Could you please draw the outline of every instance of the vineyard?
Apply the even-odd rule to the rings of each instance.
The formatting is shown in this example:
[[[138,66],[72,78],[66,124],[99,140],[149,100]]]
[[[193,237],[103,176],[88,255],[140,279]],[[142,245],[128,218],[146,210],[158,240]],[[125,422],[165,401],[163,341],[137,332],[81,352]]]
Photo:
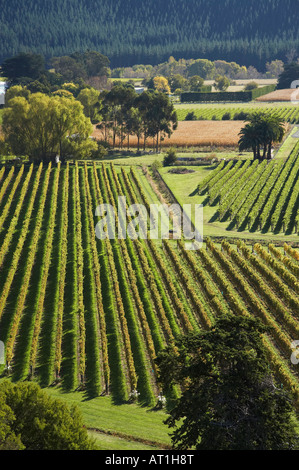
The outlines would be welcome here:
[[[254,105],[245,107],[243,104],[233,106],[227,105],[206,106],[203,104],[195,106],[190,105],[177,105],[176,107],[177,117],[179,121],[184,121],[189,113],[194,113],[195,119],[198,120],[221,120],[225,117],[225,120],[244,120],[244,113],[249,115],[255,112],[263,111],[269,115],[275,114],[285,121],[291,124],[295,124],[299,122],[299,107],[294,105],[264,106],[254,106]]]
[[[277,233],[281,232],[287,234],[298,233],[299,227],[299,144],[297,144],[287,159],[275,160],[258,162],[258,160],[253,161],[245,160],[222,162],[198,186],[198,193],[206,195],[206,203],[210,205],[217,205],[217,220],[224,221],[229,221],[228,230],[235,228],[239,230],[245,230]]]
[[[227,312],[258,317],[272,330],[263,337],[269,359],[282,385],[292,391],[299,407],[298,369],[290,360],[292,352],[291,343],[299,337],[299,317],[298,251],[286,245],[282,251],[271,244],[267,247],[256,244],[253,249],[240,242],[237,246],[224,241],[220,247],[207,238],[202,249],[195,251],[185,251],[183,241],[139,239],[100,239],[95,236],[95,227],[99,219],[95,215],[96,207],[103,202],[117,208],[119,194],[126,196],[127,204],[142,203],[148,208],[151,202],[144,188],[141,171],[123,168],[114,169],[113,165],[43,165],[38,166],[3,167],[0,171],[0,273],[0,339],[5,343],[6,363],[3,374],[10,374],[15,381],[30,378],[45,386],[60,383],[65,390],[85,389],[90,396],[110,394],[117,403],[137,395],[140,402],[149,405],[155,404],[160,393],[155,358],[165,345],[173,343],[180,334],[210,328],[218,315]],[[253,171],[255,166],[242,162],[238,165],[221,165],[214,174],[214,184],[221,175],[231,181],[226,172]],[[283,195],[287,180],[289,191],[296,183],[291,176],[299,167],[291,157],[279,174],[288,176],[276,194]],[[261,165],[257,170],[265,186],[280,180],[276,166]],[[215,189],[210,198],[218,198]],[[178,389],[173,389],[171,395],[179,393]],[[122,222],[116,217],[117,227]],[[246,183],[250,180],[248,172]]]

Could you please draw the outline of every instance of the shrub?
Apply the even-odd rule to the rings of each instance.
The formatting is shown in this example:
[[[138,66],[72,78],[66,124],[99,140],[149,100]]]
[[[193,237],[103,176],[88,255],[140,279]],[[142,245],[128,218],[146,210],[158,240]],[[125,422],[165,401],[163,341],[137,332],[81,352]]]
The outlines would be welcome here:
[[[185,121],[191,121],[196,120],[196,116],[194,112],[195,111],[192,111],[188,113],[185,118]]]
[[[256,82],[252,81],[250,82],[245,86],[244,91],[250,91],[258,88],[258,84]]]
[[[164,167],[171,166],[175,164],[177,160],[177,156],[175,151],[174,149],[170,149],[167,153],[165,157],[164,156],[163,165]]]
[[[231,114],[228,112],[227,112],[222,116],[222,120],[230,120],[231,118]]]
[[[235,114],[233,119],[236,120],[244,120],[244,121],[248,119],[249,114],[243,111],[240,112]]]

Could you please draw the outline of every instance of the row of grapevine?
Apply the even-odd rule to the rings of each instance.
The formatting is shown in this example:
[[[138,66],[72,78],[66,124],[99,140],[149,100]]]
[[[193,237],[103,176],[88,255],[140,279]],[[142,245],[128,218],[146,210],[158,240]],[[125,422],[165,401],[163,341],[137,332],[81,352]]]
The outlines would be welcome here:
[[[274,255],[273,257],[270,251],[271,249],[271,243],[269,246],[269,252],[263,247],[260,244],[256,243],[253,248],[254,248],[254,252],[258,254],[267,264],[267,265],[271,266],[272,270],[278,274],[284,281],[290,287],[299,295],[299,285],[298,278],[287,269],[284,263],[281,262],[282,258],[284,258],[281,253],[277,250],[279,254],[279,261]]]
[[[299,122],[299,112],[297,106],[284,106],[282,105],[278,107],[265,106],[261,108],[246,106],[247,107],[237,106],[219,105],[206,107],[202,104],[199,109],[198,107],[193,108],[188,104],[185,108],[183,104],[176,107],[177,114],[179,122],[185,120],[187,114],[193,112],[198,120],[222,120],[223,116],[226,115],[228,119],[235,119],[235,117],[241,113],[251,114],[259,111],[264,112],[270,115],[274,114],[288,122],[292,124]]]
[[[217,166],[215,170],[211,171],[210,174],[199,183],[197,187],[197,191],[199,194],[201,193],[207,188],[208,184],[212,183],[212,180],[220,175],[221,172],[225,166],[225,160],[222,160]]]
[[[245,199],[241,205],[235,217],[237,226],[238,228],[244,224],[247,225],[249,219],[249,215],[253,207],[270,176],[273,170],[272,165],[267,164],[265,169],[260,176],[260,177],[256,182],[250,192],[247,194]]]
[[[192,314],[187,304],[183,300],[183,296],[180,291],[179,285],[175,285],[173,278],[169,273],[168,269],[154,242],[151,239],[148,235],[147,244],[150,250],[150,255],[148,258],[150,262],[151,256],[159,269],[161,279],[163,279],[166,289],[173,305],[174,309],[177,314],[177,320],[180,324],[183,330],[188,331],[196,327]],[[135,171],[131,169],[130,173],[143,203],[149,208],[147,198],[136,175]],[[136,198],[133,199],[136,203]]]
[[[278,199],[275,204],[275,209],[271,217],[271,223],[272,231],[278,228],[279,222],[282,217],[283,232],[291,222],[291,217],[296,203],[299,195],[298,179],[299,177],[299,148],[295,154],[295,160],[290,172],[287,178],[284,183]]]
[[[299,266],[291,259],[287,256],[283,255],[280,250],[271,243],[268,246],[270,252],[280,261],[288,268],[288,270],[296,276],[299,277]]]
[[[256,159],[240,177],[237,181],[231,192],[230,192],[228,196],[225,200],[220,202],[219,210],[219,214],[220,218],[224,218],[228,213],[231,219],[234,215],[234,211],[238,208],[238,197],[243,188],[258,167],[258,162]]]
[[[267,201],[260,214],[258,218],[258,224],[261,229],[266,229],[269,220],[272,224],[272,230],[274,227],[274,218],[271,222],[271,216],[281,192],[288,179],[293,167],[297,161],[298,143],[291,154],[285,162],[270,192],[267,196]]]
[[[106,321],[102,295],[102,288],[100,274],[101,269],[98,256],[96,241],[94,236],[89,236],[92,254],[92,262],[94,277],[96,296],[97,311],[98,313],[97,326],[100,336],[100,347],[102,359],[101,361],[104,377],[105,390],[109,391],[110,372],[108,356],[108,341],[106,331]],[[87,166],[85,164],[84,171],[84,184],[86,188],[86,201],[88,214],[89,228],[90,234],[92,234],[94,229],[94,219],[92,209],[92,198],[88,178]]]
[[[227,182],[232,180],[235,174],[238,174],[238,171],[244,162],[240,159],[237,163],[232,166],[228,167],[226,173],[224,175],[216,184],[208,185],[208,191],[209,203],[210,205],[214,204],[217,199],[218,198],[219,198],[221,202],[221,196],[223,193],[223,189],[226,186]]]
[[[12,187],[9,193],[9,195],[1,214],[0,219],[0,231],[3,226],[7,217],[10,208],[12,203],[16,196],[16,192],[22,178],[24,171],[24,165],[22,165],[20,169]],[[31,164],[31,172],[32,170],[33,164],[32,166]]]
[[[231,281],[245,300],[253,314],[259,316],[265,324],[273,329],[273,334],[277,343],[282,350],[287,353],[289,352],[290,344],[290,340],[281,329],[273,320],[272,316],[262,302],[259,296],[255,293],[255,289],[252,288],[248,282],[248,279],[244,275],[240,273],[235,264],[228,256],[228,258],[211,242],[207,239],[207,245],[214,256],[216,256],[223,269],[225,270]],[[227,252],[230,256],[232,250],[229,245],[226,244]]]
[[[153,304],[150,292],[147,286],[146,280],[136,252],[134,248],[133,241],[128,238],[126,240],[127,251],[129,255],[135,275],[136,283],[144,309],[144,313],[146,316],[146,320],[142,315],[141,322],[142,326],[147,332],[147,337],[150,333],[153,343],[156,353],[162,349],[164,344],[164,339],[155,315]],[[130,198],[127,191],[127,186],[122,178],[117,177],[116,181],[119,183],[119,194],[125,195]],[[152,341],[149,339],[150,345]],[[156,358],[153,355],[153,360]]]
[[[19,262],[22,251],[27,235],[29,227],[30,220],[33,209],[41,175],[42,169],[42,165],[40,165],[36,173],[29,201],[22,226],[22,229],[18,241],[17,245],[14,251],[12,260],[8,271],[6,277],[4,285],[2,291],[0,299],[0,319],[1,319],[6,303],[14,277],[19,265]],[[1,247],[0,254],[0,266],[2,265],[4,256],[8,249],[10,245],[10,241],[14,230],[14,223],[13,228],[9,236],[6,236]]]
[[[69,167],[68,163],[64,173],[64,182],[62,199],[61,210],[61,229],[59,238],[60,242],[59,253],[59,266],[58,277],[56,287],[56,293],[57,303],[56,312],[54,312],[55,318],[55,338],[52,338],[52,343],[55,348],[54,355],[54,371],[56,380],[60,377],[62,358],[62,346],[63,330],[65,285],[67,261],[68,239],[68,220],[69,184]]]
[[[122,334],[119,327],[117,317],[118,315],[116,306],[114,286],[111,274],[110,261],[107,255],[107,246],[109,240],[97,239],[98,252],[101,268],[100,275],[101,273],[102,296],[105,309],[106,335],[109,340],[107,343],[109,367],[109,389],[106,391],[111,391],[116,400],[122,400],[127,397],[127,382],[125,374],[123,362],[124,350],[121,338]],[[103,192],[102,193],[103,185],[101,175],[97,170],[94,164],[92,175],[90,189],[94,207],[104,203]]]
[[[59,164],[55,174],[50,203],[51,209],[45,240],[45,245],[44,256],[41,262],[42,266],[42,276],[39,288],[39,294],[36,303],[36,308],[32,316],[32,326],[33,330],[30,353],[29,364],[31,372],[33,373],[36,364],[36,360],[38,349],[39,336],[40,334],[42,319],[44,312],[45,297],[52,252],[56,222],[56,217],[58,193],[60,170],[60,164]]]
[[[173,310],[170,304],[156,267],[152,262],[152,258],[148,252],[145,244],[141,243],[138,239],[133,241],[134,247],[138,255],[146,280],[151,292],[156,311],[160,319],[163,331],[167,341],[173,342],[175,337],[179,334],[179,330],[173,314]],[[133,203],[137,203],[137,196],[125,171],[122,171],[122,176],[130,198]],[[131,168],[131,175],[135,174]],[[141,187],[137,190],[142,192]]]
[[[281,280],[279,276],[274,273],[273,270],[268,267],[262,262],[260,258],[253,254],[251,250],[246,246],[244,242],[238,242],[238,247],[244,256],[250,263],[263,277],[271,287],[273,290],[277,291],[277,294],[281,300],[285,303],[287,307],[294,311],[297,317],[299,313],[299,300],[296,295],[292,293],[288,286]],[[259,289],[262,287],[259,283]],[[287,321],[283,322],[287,325]]]
[[[30,244],[28,255],[25,266],[25,271],[23,275],[21,288],[17,297],[16,303],[9,327],[8,334],[5,342],[6,346],[6,360],[9,365],[13,357],[13,351],[17,334],[18,334],[19,326],[23,311],[27,295],[28,289],[36,254],[36,252],[42,226],[43,216],[46,201],[51,171],[51,162],[47,169],[44,182],[42,194],[39,203],[38,209],[35,220],[35,225]]]
[[[0,193],[0,205],[2,201],[7,189],[8,188],[10,184],[14,174],[15,168],[16,167],[12,166],[7,176],[1,186]]]
[[[284,162],[283,160],[279,160],[276,164],[272,163],[269,164],[270,173],[266,182],[266,183],[259,194],[248,215],[247,214],[248,226],[251,230],[255,225],[257,220],[259,222],[259,217],[266,203],[268,197],[278,177],[283,166]]]
[[[297,250],[292,248],[291,246],[286,243],[284,243],[284,249],[285,253],[289,255],[292,258],[297,261],[299,261],[299,254]]]
[[[78,346],[78,370],[81,383],[84,382],[86,363],[86,357],[85,344],[86,340],[85,321],[85,317],[83,275],[83,258],[82,235],[81,205],[79,187],[80,189],[79,179],[79,169],[78,164],[76,161],[75,170],[75,195],[76,229],[77,264],[76,266],[77,274],[77,292],[78,298],[77,311],[79,331]]]
[[[293,337],[297,337],[299,333],[299,324],[293,317],[291,311],[287,309],[280,299],[265,282],[262,276],[257,273],[256,269],[253,269],[239,253],[231,248],[228,242],[223,241],[222,244],[223,248],[227,250],[233,260],[240,269],[250,281],[250,283],[254,285],[255,289],[268,305],[268,306],[272,313],[277,316],[278,321],[284,324],[287,329]]]
[[[129,240],[119,239],[118,243],[113,242],[113,247],[120,283],[128,325],[133,352],[135,366],[138,379],[137,385],[140,398],[149,402],[153,403],[154,398],[150,383],[150,377],[146,366],[147,356],[153,369],[151,369],[156,371],[154,346],[153,341],[150,335],[150,330],[148,326],[144,309],[138,289],[136,281],[136,277],[133,269],[128,248]],[[112,166],[106,170],[109,183],[109,191],[113,206],[116,208],[116,202],[119,195],[123,195],[117,176]],[[117,219],[119,223],[124,222],[123,217],[124,214],[119,213]],[[156,383],[153,383],[153,388],[156,389]],[[156,375],[152,379],[156,382]]]

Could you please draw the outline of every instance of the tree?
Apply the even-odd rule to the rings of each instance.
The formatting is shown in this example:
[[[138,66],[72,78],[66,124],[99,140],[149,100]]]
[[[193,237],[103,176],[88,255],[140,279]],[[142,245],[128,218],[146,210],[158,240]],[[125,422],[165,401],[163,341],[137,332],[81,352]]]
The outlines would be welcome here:
[[[34,160],[48,160],[54,157],[57,153],[62,157],[66,157],[70,156],[74,158],[88,156],[92,150],[96,148],[96,143],[89,138],[93,129],[89,118],[84,115],[82,104],[73,98],[68,98],[57,96],[49,96],[39,93],[29,95],[27,99],[21,95],[9,100],[9,105],[3,110],[3,120],[2,127],[6,142],[9,144],[14,154],[18,156],[28,156]]]
[[[113,132],[113,147],[115,147],[116,141],[116,136],[119,135],[120,146],[122,146],[122,143],[125,136],[125,127],[126,125],[125,120],[128,110],[132,107],[137,95],[134,89],[130,87],[126,87],[122,85],[117,85],[112,88],[110,92],[103,94],[103,98],[102,102],[103,106],[102,113],[108,125],[109,121]]]
[[[83,425],[81,414],[76,406],[69,407],[66,403],[61,400],[52,398],[36,384],[32,383],[23,383],[13,384],[7,381],[0,385],[0,449],[52,450],[93,450],[94,444]]]
[[[175,403],[166,422],[170,428],[174,428],[171,436],[174,449],[185,450],[194,447],[199,450],[270,450],[295,449],[298,442],[293,420],[293,405],[290,395],[277,384],[271,373],[263,341],[263,334],[267,331],[260,321],[254,318],[235,315],[224,315],[217,318],[213,327],[209,330],[182,336],[176,343],[176,349],[169,345],[157,358],[164,395],[171,386],[178,383],[182,388],[182,393]]]
[[[220,76],[220,75],[215,78],[214,86],[216,90],[222,91],[226,91],[227,89],[230,85],[230,80],[225,76]]]
[[[163,93],[170,94],[170,87],[168,81],[165,77],[161,76],[156,76],[158,77],[154,77],[153,81],[154,87],[154,89],[158,91],[159,93]]]
[[[106,76],[110,75],[110,71],[109,67],[110,63],[108,57],[96,51],[91,51],[89,50],[81,54],[76,52],[70,56],[75,59],[79,64],[81,63],[85,70],[88,77],[99,76]]]
[[[146,118],[148,135],[152,137],[156,140],[156,153],[159,149],[159,142],[166,134],[169,138],[172,133],[177,127],[177,115],[173,105],[170,101],[167,95],[163,93],[152,93],[150,97],[150,101],[149,106],[147,109]]]
[[[0,392],[0,450],[23,450],[24,446],[21,441],[20,437],[16,435],[12,428],[15,418],[14,414],[12,410],[5,402],[2,394]]]
[[[179,89],[183,90],[187,88],[188,82],[186,78],[185,78],[180,74],[173,74],[175,75],[171,75],[168,79],[168,81],[170,88],[171,92],[173,93],[178,89]]]
[[[81,90],[77,97],[78,101],[82,104],[84,108],[84,112],[85,116],[89,117],[92,123],[99,122],[100,118],[100,110],[101,106],[100,101],[100,95],[98,91],[92,88],[86,88]]]
[[[175,151],[174,149],[170,149],[167,153],[163,160],[163,166],[165,167],[174,165],[177,160],[177,156]]]
[[[284,69],[284,65],[283,61],[279,60],[274,60],[269,63],[268,61],[266,64],[266,73],[267,77],[272,78],[278,78],[281,73],[282,73]]]
[[[202,87],[204,84],[204,79],[197,75],[193,75],[189,80],[188,82],[190,91],[199,92],[200,92]]]
[[[51,66],[56,70],[54,71],[62,76],[64,81],[76,81],[79,79],[85,80],[87,77],[87,73],[84,67],[79,63],[72,57],[68,56],[62,56],[60,57],[55,57],[51,59]]]
[[[188,73],[189,77],[196,75],[201,77],[205,80],[214,78],[213,77],[215,72],[215,65],[212,61],[205,59],[198,59],[193,62],[188,68]]]
[[[23,78],[35,80],[39,78],[41,74],[45,72],[45,61],[43,56],[39,54],[27,53],[21,53],[21,54],[5,60],[2,65],[1,70],[2,75],[6,78],[10,86],[21,82]]]
[[[270,160],[272,157],[272,147],[274,143],[281,142],[285,133],[284,123],[282,119],[275,115],[268,115],[265,113],[255,113],[247,118],[249,122],[240,130],[239,149],[241,151],[253,149],[254,159],[259,159],[260,161],[266,159]]]
[[[290,89],[293,81],[295,81],[299,80],[299,64],[295,62],[289,64],[285,64],[283,72],[279,75],[277,87],[279,89]]]
[[[257,85],[259,84],[253,81],[252,81],[248,83],[247,84],[244,88],[244,91],[250,91],[258,88],[259,85]]]

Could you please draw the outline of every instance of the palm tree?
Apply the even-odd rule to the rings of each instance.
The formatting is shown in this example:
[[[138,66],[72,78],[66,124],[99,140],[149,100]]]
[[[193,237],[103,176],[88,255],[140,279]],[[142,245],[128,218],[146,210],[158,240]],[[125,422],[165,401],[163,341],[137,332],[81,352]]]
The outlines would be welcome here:
[[[239,149],[241,151],[252,149],[254,154],[254,159],[258,159],[261,161],[265,159],[271,160],[272,156],[271,154],[273,143],[281,142],[285,133],[284,121],[276,115],[268,115],[265,113],[253,113],[248,119],[249,122],[240,130]]]

